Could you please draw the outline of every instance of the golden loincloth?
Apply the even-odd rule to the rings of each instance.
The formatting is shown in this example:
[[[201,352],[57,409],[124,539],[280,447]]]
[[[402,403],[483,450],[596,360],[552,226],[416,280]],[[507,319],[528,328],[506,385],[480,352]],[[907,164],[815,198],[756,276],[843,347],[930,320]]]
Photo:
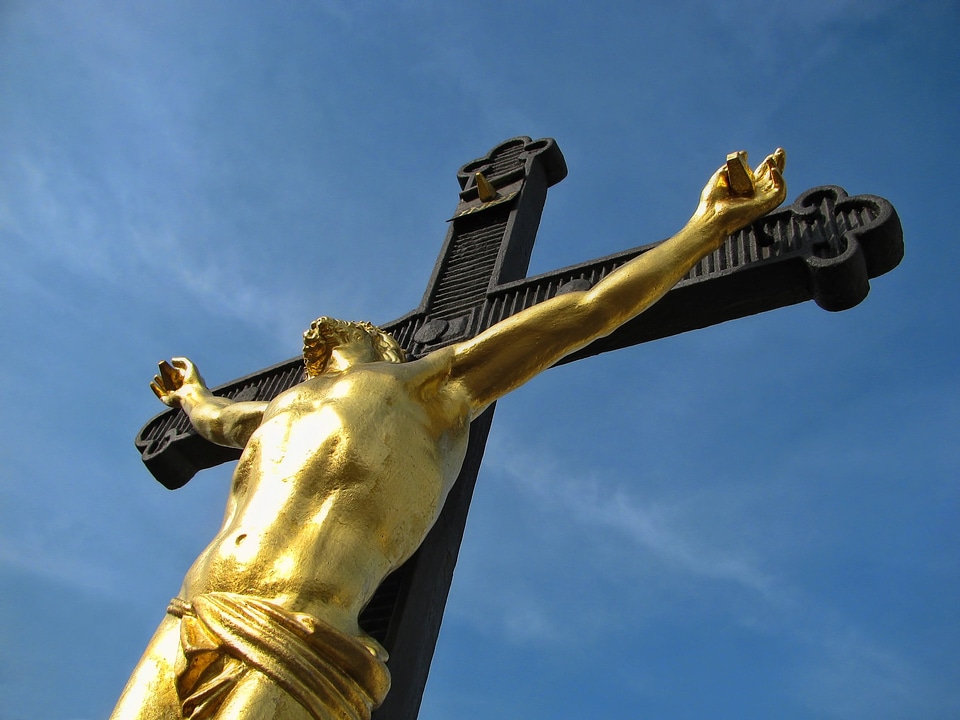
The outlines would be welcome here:
[[[385,664],[387,652],[370,638],[367,642],[344,634],[316,618],[302,613],[294,613],[257,597],[220,592],[199,595],[190,601],[173,598],[167,612],[181,619],[181,654],[176,665],[176,688],[184,717],[193,720],[212,719],[240,678],[253,669],[264,674],[298,702],[318,720],[369,720],[371,710],[379,706],[390,687],[390,674]]]

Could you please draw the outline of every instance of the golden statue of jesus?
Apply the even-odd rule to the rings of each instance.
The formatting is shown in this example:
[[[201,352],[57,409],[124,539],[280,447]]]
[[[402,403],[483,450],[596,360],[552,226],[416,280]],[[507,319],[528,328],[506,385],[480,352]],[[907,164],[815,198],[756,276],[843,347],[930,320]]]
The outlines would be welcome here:
[[[303,336],[307,379],[268,402],[235,402],[212,395],[194,365],[184,357],[162,364],[151,388],[166,405],[183,408],[199,434],[215,443],[241,449],[221,530],[192,566],[118,702],[113,718],[161,720],[217,718],[280,719],[366,718],[390,689],[385,650],[358,627],[358,616],[383,579],[414,553],[439,515],[465,455],[470,422],[490,404],[588,343],[608,334],[655,303],[730,234],[781,204],[785,196],[784,153],[778,149],[754,170],[732,160],[711,177],[689,222],[673,237],[616,270],[588,291],[565,293],[516,314],[473,338],[406,363],[397,342],[371,325],[319,318]]]

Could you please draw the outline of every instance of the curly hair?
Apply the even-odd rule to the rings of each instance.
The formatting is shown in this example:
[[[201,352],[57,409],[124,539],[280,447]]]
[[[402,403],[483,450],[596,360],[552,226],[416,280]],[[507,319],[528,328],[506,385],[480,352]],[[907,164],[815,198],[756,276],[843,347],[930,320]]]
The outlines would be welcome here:
[[[406,360],[405,352],[394,337],[366,321],[345,321],[323,316],[313,321],[310,327],[303,335],[303,351],[305,370],[308,378],[315,377],[323,373],[328,363],[334,348],[360,333],[365,334],[372,342],[374,348],[381,360],[400,364]]]

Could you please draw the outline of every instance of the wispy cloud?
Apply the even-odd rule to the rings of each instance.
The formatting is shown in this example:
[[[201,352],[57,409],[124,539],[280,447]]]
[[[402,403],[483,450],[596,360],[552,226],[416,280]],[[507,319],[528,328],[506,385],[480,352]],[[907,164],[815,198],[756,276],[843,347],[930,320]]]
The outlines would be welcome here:
[[[604,586],[604,596],[617,596],[635,606],[633,621],[652,621],[680,599],[715,605],[709,612],[718,612],[736,598],[738,623],[769,614],[761,610],[744,610],[790,603],[790,592],[734,532],[725,538],[715,522],[704,522],[706,515],[718,511],[717,499],[648,496],[609,477],[603,478],[563,466],[556,458],[505,439],[510,433],[497,433],[488,449],[480,501],[484,527],[472,529],[464,549],[455,592],[462,593],[454,611],[479,628],[500,633],[511,643],[552,645],[569,641],[570,634],[585,638],[606,636],[620,629],[621,620],[608,606],[589,601]],[[496,586],[494,594],[483,590],[492,584]]]
[[[940,687],[905,658],[865,636],[847,623],[838,629],[825,622],[809,639],[811,656],[800,668],[793,682],[792,691],[820,717],[842,719],[854,717],[866,717],[891,720],[904,717],[953,717],[960,708],[960,695],[954,687]]]
[[[641,491],[617,485],[617,478],[600,478],[562,467],[556,458],[498,435],[489,450],[486,482],[496,482],[506,521],[528,523],[519,542],[507,544],[503,528],[482,531],[485,553],[515,552],[526,543],[548,544],[533,561],[519,561],[518,571],[475,555],[463,561],[487,566],[461,572],[457,611],[462,619],[513,644],[550,647],[623,634],[615,609],[595,606],[590,595],[606,583],[624,596],[623,605],[646,604],[629,610],[629,633],[644,633],[643,626],[677,611],[703,613],[711,624],[732,622],[797,658],[788,681],[794,693],[820,717],[897,717],[930,710],[931,698],[950,698],[944,687],[931,693],[916,661],[870,633],[804,584],[781,555],[783,537],[746,548],[737,526],[748,524],[757,499],[753,496],[720,498],[645,497]],[[726,524],[717,525],[715,514],[730,512]],[[596,553],[604,545],[620,548],[609,555]],[[544,559],[544,555],[559,550],[565,556]],[[483,593],[486,587],[497,587],[496,593]],[[736,495],[736,490],[724,488],[725,495]],[[602,593],[609,605],[612,592]]]
[[[117,179],[103,176],[91,177],[75,168],[70,158],[58,157],[37,148],[23,150],[6,161],[17,170],[18,186],[0,221],[0,230],[20,246],[17,284],[28,284],[32,268],[58,266],[90,283],[116,287],[120,292],[136,298],[155,297],[157,305],[170,302],[203,309],[205,315],[242,320],[279,343],[298,336],[306,314],[302,292],[282,282],[282,277],[251,265],[240,248],[214,250],[211,244],[197,241],[197,231],[182,226],[183,215],[164,213],[162,204],[175,202],[171,199],[145,207],[134,208],[123,200],[124,189],[116,186]],[[313,297],[324,289],[310,288]],[[326,290],[336,292],[336,286],[328,283]]]
[[[638,491],[616,486],[616,479],[571,475],[550,459],[514,446],[506,447],[492,447],[491,459],[507,477],[542,509],[568,518],[572,524],[584,526],[593,530],[613,532],[639,549],[645,551],[670,570],[698,577],[731,582],[747,590],[769,598],[774,591],[775,579],[758,566],[756,560],[731,547],[725,548],[716,544],[717,538],[698,537],[691,529],[702,525],[697,517],[690,515],[699,511],[688,499],[674,502],[644,498]]]

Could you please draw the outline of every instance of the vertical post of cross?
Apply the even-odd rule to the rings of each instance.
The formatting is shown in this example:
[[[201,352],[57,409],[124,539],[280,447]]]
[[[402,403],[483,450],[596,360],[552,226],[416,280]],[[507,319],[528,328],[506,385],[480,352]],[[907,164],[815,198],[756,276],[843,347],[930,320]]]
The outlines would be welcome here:
[[[460,199],[420,308],[387,327],[414,358],[452,343],[463,341],[484,330],[488,296],[493,287],[525,277],[548,188],[566,176],[565,160],[553,140],[518,137],[499,144],[486,156],[463,166],[457,174],[461,186]],[[492,406],[472,423],[467,457],[439,518],[417,554],[383,584],[360,618],[362,628],[382,641],[392,656],[389,663],[394,684],[382,707],[374,713],[375,720],[396,720],[416,717],[431,663],[468,512],[494,410]]]

